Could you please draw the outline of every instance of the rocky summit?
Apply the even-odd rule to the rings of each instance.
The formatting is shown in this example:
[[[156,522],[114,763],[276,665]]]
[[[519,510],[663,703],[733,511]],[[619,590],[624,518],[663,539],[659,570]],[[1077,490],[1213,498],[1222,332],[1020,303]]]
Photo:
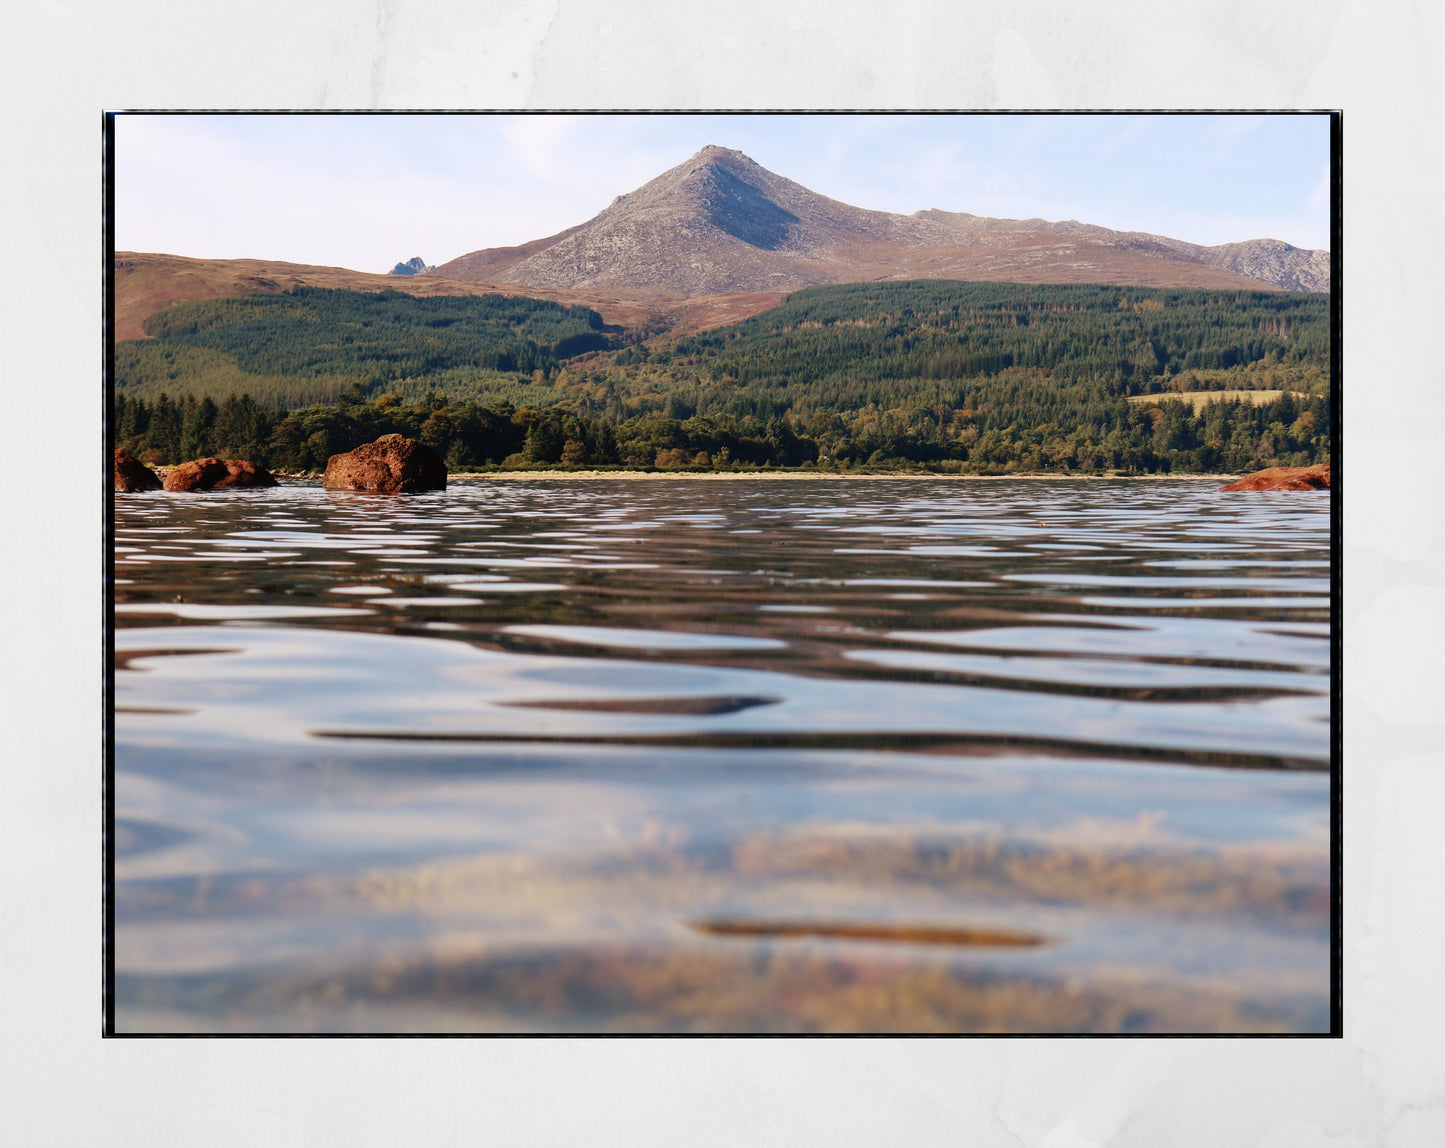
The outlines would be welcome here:
[[[557,234],[514,247],[479,250],[440,265],[427,275],[529,288],[622,291],[640,296],[693,298],[729,292],[789,291],[816,284],[919,278],[1047,283],[1100,283],[1160,287],[1329,291],[1330,253],[1298,249],[1277,240],[1264,239],[1207,247],[1144,233],[1116,231],[1075,221],[997,219],[934,209],[907,215],[858,208],[823,196],[770,171],[739,151],[710,146],[635,191],[619,196],[593,219]]]
[[[435,266],[427,265],[421,257],[415,256],[409,260],[397,263],[388,274],[393,275],[409,276],[421,274],[435,270]]]

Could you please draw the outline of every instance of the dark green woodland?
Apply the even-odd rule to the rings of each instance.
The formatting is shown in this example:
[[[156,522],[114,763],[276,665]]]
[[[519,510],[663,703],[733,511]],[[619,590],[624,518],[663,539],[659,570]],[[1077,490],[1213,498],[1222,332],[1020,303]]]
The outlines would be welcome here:
[[[501,296],[424,298],[315,289],[184,304],[150,317],[149,338],[117,345],[111,439],[155,465],[213,453],[292,471],[321,469],[330,455],[394,431],[427,441],[453,469],[551,466],[703,469],[773,467],[973,473],[1228,472],[1329,461],[1331,446],[1329,298],[1316,294],[922,281],[811,287],[743,323],[681,338],[615,330],[587,308]],[[1221,400],[1196,407],[1168,396],[1205,391],[1279,392],[1262,404]]]

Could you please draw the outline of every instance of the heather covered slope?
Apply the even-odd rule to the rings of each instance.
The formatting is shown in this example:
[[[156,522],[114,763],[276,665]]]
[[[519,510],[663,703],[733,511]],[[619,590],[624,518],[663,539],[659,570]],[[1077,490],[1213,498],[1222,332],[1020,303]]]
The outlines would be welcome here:
[[[609,324],[643,333],[695,331],[732,323],[780,302],[784,292],[729,292],[692,298],[672,297],[638,298],[635,293],[600,290],[571,290],[499,284],[480,279],[465,281],[447,278],[436,272],[404,276],[373,274],[346,269],[255,259],[196,259],[177,255],[128,252],[115,253],[116,341],[146,339],[145,320],[177,304],[262,293],[277,293],[305,286],[365,292],[398,291],[418,297],[494,295],[519,295],[597,310]]]
[[[906,215],[862,209],[833,200],[763,168],[742,153],[711,145],[635,191],[619,197],[592,220],[520,246],[475,251],[439,266],[434,274],[456,280],[482,280],[530,288],[612,290],[644,297],[697,295],[747,291],[786,291],[817,284],[924,278],[1042,283],[1102,283],[1154,287],[1328,290],[1329,260],[1327,252],[1303,251],[1271,239],[1208,247],[1136,232],[1119,232],[1073,221],[995,219],[933,209]]]
[[[657,326],[658,310],[606,293],[578,293],[537,288],[522,292],[481,281],[456,281],[434,273],[403,276],[367,273],[346,269],[258,259],[201,259],[168,254],[116,251],[113,265],[116,302],[116,341],[147,338],[146,319],[177,304],[255,294],[276,294],[307,286],[361,292],[397,291],[419,297],[522,294],[567,305],[581,305],[599,311],[608,324],[626,327]]]

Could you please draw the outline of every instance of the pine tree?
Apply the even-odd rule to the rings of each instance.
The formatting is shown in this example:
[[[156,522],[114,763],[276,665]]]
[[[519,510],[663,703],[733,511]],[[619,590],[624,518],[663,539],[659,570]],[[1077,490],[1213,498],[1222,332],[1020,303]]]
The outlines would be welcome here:
[[[213,400],[208,395],[197,402],[188,395],[184,403],[179,448],[183,461],[211,455],[214,448],[214,431],[218,410]]]
[[[146,461],[164,464],[180,461],[180,411],[166,393],[162,392],[155,401],[152,408],[146,438]]]

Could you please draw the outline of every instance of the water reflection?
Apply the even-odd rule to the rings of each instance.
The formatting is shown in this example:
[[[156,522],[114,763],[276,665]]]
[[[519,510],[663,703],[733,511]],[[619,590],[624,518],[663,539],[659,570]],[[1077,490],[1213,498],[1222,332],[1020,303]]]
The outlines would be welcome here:
[[[1328,497],[1218,499],[1210,482],[618,482],[456,482],[447,491],[403,499],[330,494],[317,488],[116,498],[116,1017],[121,1031],[1300,1031],[1328,1025]]]

